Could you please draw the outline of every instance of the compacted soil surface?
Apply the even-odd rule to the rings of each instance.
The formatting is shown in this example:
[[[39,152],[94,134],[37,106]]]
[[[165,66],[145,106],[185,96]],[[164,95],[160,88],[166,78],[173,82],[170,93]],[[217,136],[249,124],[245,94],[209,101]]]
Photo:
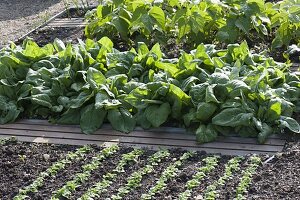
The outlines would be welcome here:
[[[257,171],[253,178],[252,184],[250,188],[249,187],[248,199],[288,199],[293,200],[300,199],[300,141],[291,147],[287,152],[279,153],[269,162],[262,165]]]
[[[64,10],[67,7],[72,7],[74,2],[84,3],[84,5],[88,5],[95,4],[98,0],[84,0],[80,1],[76,0],[1,0],[0,3],[0,47],[7,45],[9,41],[15,41],[33,29],[41,25],[53,16]],[[82,14],[76,14],[82,18]]]
[[[42,183],[35,190],[25,193],[28,199],[49,199],[53,196],[57,199],[78,199],[100,183],[107,183],[104,192],[93,197],[93,199],[134,199],[138,200],[146,197],[151,194],[149,199],[179,199],[180,195],[189,189],[189,199],[208,199],[212,197],[219,199],[234,199],[247,171],[251,166],[255,168],[250,173],[250,180],[243,191],[240,197],[247,199],[300,199],[300,165],[299,161],[300,157],[299,143],[296,142],[284,152],[272,156],[268,155],[226,156],[206,154],[204,151],[191,153],[181,149],[169,150],[155,162],[153,160],[158,151],[147,149],[139,149],[140,153],[135,153],[135,157],[129,155],[137,150],[132,147],[120,146],[110,155],[102,158],[104,150],[111,147],[88,146],[90,150],[82,153],[79,159],[66,162],[63,168],[56,168],[56,172],[44,179]],[[31,186],[50,168],[65,159],[70,152],[74,152],[84,147],[63,145],[27,143],[19,142],[14,139],[8,139],[0,142],[0,199],[13,199],[23,190]],[[260,160],[256,167],[252,165],[253,158]],[[126,157],[128,162],[124,164],[122,169],[117,167],[123,162]],[[215,159],[209,167],[208,158]],[[107,178],[113,174],[117,175],[111,179]],[[190,156],[184,157],[185,153]],[[95,161],[100,158],[101,162]]]
[[[43,46],[54,41],[57,38],[61,40],[65,43],[70,42],[73,44],[78,43],[78,39],[86,39],[84,38],[83,29],[85,29],[81,27],[73,28],[56,28],[48,27],[44,27],[42,28],[34,31],[27,36],[31,38],[40,46]],[[20,40],[15,43],[17,44],[21,44],[24,40]]]
[[[22,36],[34,28],[38,26],[47,20],[52,16],[64,9],[64,5],[62,1],[63,0],[6,0],[1,0],[0,3],[0,46],[4,46],[10,41],[14,41]]]

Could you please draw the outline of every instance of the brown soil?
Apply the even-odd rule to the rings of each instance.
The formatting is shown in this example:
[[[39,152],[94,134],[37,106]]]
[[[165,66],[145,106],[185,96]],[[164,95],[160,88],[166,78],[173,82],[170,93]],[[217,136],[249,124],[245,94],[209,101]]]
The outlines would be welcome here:
[[[17,194],[19,189],[26,185],[29,185],[32,181],[40,172],[44,171],[52,164],[63,157],[67,152],[75,149],[75,146],[63,145],[56,145],[50,144],[48,145],[32,143],[21,143],[16,141],[12,141],[5,145],[0,145],[0,199],[12,199],[13,196]],[[50,155],[49,159],[46,160],[44,156],[45,154]]]
[[[40,29],[39,29],[31,33],[26,37],[32,38],[38,45],[42,46],[53,42],[55,38],[57,38],[61,40],[65,43],[70,42],[73,44],[78,43],[78,39],[84,39],[84,28],[79,27],[75,28],[57,28],[45,27]],[[19,40],[15,43],[20,44],[21,44],[23,40]]]
[[[19,189],[31,183],[37,176],[41,172],[46,170],[52,163],[63,158],[67,152],[74,151],[78,147],[63,145],[59,145],[24,143],[12,141],[0,145],[0,199],[11,199],[17,194]],[[261,155],[261,158],[264,162],[259,167],[256,172],[246,195],[246,199],[299,199],[300,195],[299,190],[300,160],[299,142],[294,142],[289,145],[285,152],[279,153],[273,157],[269,155]],[[100,152],[101,148],[93,145],[93,150],[80,162],[68,164],[65,170],[59,172],[56,177],[51,177],[45,181],[45,185],[39,189],[37,193],[32,193],[28,194],[30,199],[46,199],[50,198],[53,192],[61,187],[69,180],[73,179],[74,175],[82,170],[81,166],[90,162],[95,155]],[[179,193],[184,191],[186,182],[196,173],[196,169],[204,164],[200,161],[209,155],[204,152],[198,152],[195,156],[187,160],[179,169],[179,173],[167,183],[167,187],[161,192],[156,195],[154,199],[172,199],[177,198]],[[156,182],[165,168],[174,162],[174,158],[178,158],[185,152],[180,149],[170,150],[171,155],[155,167],[155,171],[142,179],[141,186],[135,189],[125,196],[124,199],[136,200],[140,199],[140,195],[147,192]],[[120,151],[109,159],[105,160],[101,166],[96,170],[92,174],[88,181],[76,189],[70,199],[77,199],[90,187],[95,183],[100,181],[103,175],[115,168],[122,155],[133,150],[131,147],[121,147]],[[126,166],[124,175],[117,177],[107,191],[97,199],[103,199],[108,198],[115,194],[119,187],[125,184],[131,173],[136,171],[147,164],[147,159],[155,152],[144,148],[145,153],[133,164]],[[223,175],[225,164],[232,156],[221,156],[219,163],[214,170],[205,177],[201,182],[200,186],[193,190],[192,194],[193,200],[203,196],[203,193],[209,185]],[[240,165],[240,170],[234,173],[232,178],[222,186],[217,188],[217,193],[218,199],[233,199],[235,196],[235,191],[241,177],[242,171],[247,167],[246,162],[248,155]],[[45,161],[44,154],[50,155],[50,159]]]

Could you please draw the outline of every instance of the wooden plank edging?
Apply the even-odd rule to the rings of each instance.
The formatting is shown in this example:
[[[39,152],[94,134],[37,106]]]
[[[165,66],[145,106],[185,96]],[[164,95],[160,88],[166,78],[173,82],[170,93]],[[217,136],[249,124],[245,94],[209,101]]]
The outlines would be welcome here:
[[[187,134],[184,129],[176,128],[169,128],[169,130],[174,130],[169,132],[164,131],[164,129],[168,130],[168,128],[160,129],[154,131],[148,130],[143,130],[139,128],[128,134],[113,130],[110,126],[106,125],[91,135],[111,135],[123,137],[136,137],[151,138],[166,139],[188,141],[195,141],[196,139],[195,135]],[[50,133],[52,132],[75,133],[79,134],[78,137],[81,137],[81,135],[84,135],[78,125],[73,126],[67,125],[62,126],[58,125],[49,125],[42,121],[43,125],[25,124],[10,124],[0,125],[0,129],[7,129],[26,130],[45,131]],[[217,140],[218,142],[229,143],[236,143],[238,142],[242,144],[257,144],[257,138],[226,137],[220,136]],[[281,146],[284,145],[285,141],[284,139],[276,138],[271,138],[266,141],[265,145],[266,144],[271,145],[277,145]]]
[[[165,146],[157,145],[142,144],[130,143],[121,143],[118,141],[111,141],[99,142],[84,140],[79,140],[71,139],[65,140],[54,138],[32,137],[34,136],[14,136],[20,141],[27,142],[44,143],[49,144],[47,143],[56,144],[78,145],[84,145],[93,144],[100,145],[123,144],[127,146],[132,146],[140,148],[148,148],[156,150],[161,149],[172,149],[177,148],[186,150],[199,151],[204,151],[210,154],[236,155],[241,155],[254,154],[252,153],[259,154],[275,154],[276,152],[255,151],[247,150],[224,149],[218,148],[219,149],[213,148],[206,148],[196,147],[198,148],[192,147],[184,147],[180,146],[164,145]],[[7,135],[4,135],[0,134],[0,138],[7,138]]]
[[[177,146],[199,148],[197,147],[204,148],[214,148],[243,150],[262,151],[271,152],[278,151],[282,150],[282,146],[268,145],[251,144],[233,143],[213,142],[201,144],[197,144],[196,141],[185,141],[173,139],[150,138],[140,137],[132,137],[109,135],[92,135],[80,134],[82,135],[71,133],[64,133],[58,132],[46,133],[43,131],[32,131],[12,130],[8,132],[0,129],[0,134],[3,135],[25,136],[40,137],[48,138],[67,139],[85,140],[98,142],[113,141],[117,141],[121,143],[132,143],[141,144],[158,145],[162,145],[162,146],[166,145]]]

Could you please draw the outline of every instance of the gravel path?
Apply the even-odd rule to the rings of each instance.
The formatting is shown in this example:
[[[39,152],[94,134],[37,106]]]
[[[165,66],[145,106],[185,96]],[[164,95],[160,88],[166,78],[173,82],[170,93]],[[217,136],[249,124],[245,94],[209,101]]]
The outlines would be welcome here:
[[[0,47],[7,44],[9,41],[13,41],[19,38],[26,33],[44,22],[57,13],[61,12],[65,8],[64,1],[73,2],[77,0],[1,0],[0,3]],[[94,2],[97,0],[87,0],[90,2]]]

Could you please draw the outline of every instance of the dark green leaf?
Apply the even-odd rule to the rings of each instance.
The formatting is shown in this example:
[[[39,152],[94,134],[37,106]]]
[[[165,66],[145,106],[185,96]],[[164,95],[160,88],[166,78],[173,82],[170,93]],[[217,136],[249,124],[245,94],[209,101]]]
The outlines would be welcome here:
[[[162,124],[167,120],[169,115],[171,112],[171,108],[169,103],[164,103],[161,105],[151,105],[146,108],[145,113],[147,120],[151,123],[153,127],[158,127]]]
[[[136,124],[136,122],[134,118],[129,111],[123,108],[118,108],[120,109],[116,109],[110,110],[108,111],[108,115],[107,117],[109,121],[114,129],[123,132],[128,133],[134,130],[134,128]]]
[[[92,103],[81,110],[80,125],[82,132],[87,133],[85,134],[90,134],[94,132],[101,127],[102,124],[106,116],[107,112],[106,110],[102,109],[96,109],[94,105]]]

